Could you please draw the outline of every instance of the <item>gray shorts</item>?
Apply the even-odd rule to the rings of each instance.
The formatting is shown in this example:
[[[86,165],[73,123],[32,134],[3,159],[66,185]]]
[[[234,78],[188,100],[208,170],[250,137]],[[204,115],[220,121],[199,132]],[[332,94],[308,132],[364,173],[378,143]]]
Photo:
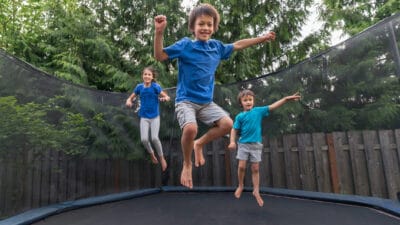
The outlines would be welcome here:
[[[259,143],[238,143],[237,155],[236,158],[240,160],[245,160],[245,161],[249,160],[251,162],[261,162],[261,157],[263,146],[263,144]]]
[[[224,117],[229,117],[229,114],[219,106],[213,102],[205,104],[197,104],[187,101],[182,101],[184,102],[179,102],[175,104],[175,111],[181,130],[188,123],[197,123],[197,119],[198,119],[205,124],[209,126],[214,126],[215,123]]]

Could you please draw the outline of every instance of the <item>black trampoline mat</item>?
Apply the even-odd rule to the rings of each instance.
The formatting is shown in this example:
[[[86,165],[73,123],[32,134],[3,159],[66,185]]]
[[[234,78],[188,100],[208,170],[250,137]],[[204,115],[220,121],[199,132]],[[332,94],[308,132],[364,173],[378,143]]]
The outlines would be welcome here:
[[[122,201],[83,208],[55,215],[38,222],[34,225],[168,225],[263,225],[387,225],[400,225],[400,218],[366,207],[294,198],[282,197],[271,195],[262,195],[265,203],[263,207],[258,206],[251,192],[244,192],[240,199],[235,199],[232,192],[163,192]]]

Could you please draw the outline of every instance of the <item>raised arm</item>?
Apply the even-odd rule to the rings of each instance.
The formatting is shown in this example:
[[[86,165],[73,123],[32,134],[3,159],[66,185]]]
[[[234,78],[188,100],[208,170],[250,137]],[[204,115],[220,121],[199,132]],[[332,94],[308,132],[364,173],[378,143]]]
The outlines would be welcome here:
[[[154,22],[155,27],[154,42],[154,56],[156,60],[161,61],[168,59],[168,55],[163,51],[163,34],[167,24],[167,20],[166,16],[162,15],[159,15],[155,17]]]
[[[300,93],[296,93],[290,96],[287,96],[277,101],[270,105],[269,106],[269,110],[272,111],[278,108],[284,104],[290,101],[296,101],[300,99],[302,97],[298,94]]]
[[[275,40],[275,33],[273,32],[268,32],[268,33],[262,36],[253,38],[244,39],[237,41],[233,43],[234,49],[235,50],[241,50],[246,48],[257,44]]]

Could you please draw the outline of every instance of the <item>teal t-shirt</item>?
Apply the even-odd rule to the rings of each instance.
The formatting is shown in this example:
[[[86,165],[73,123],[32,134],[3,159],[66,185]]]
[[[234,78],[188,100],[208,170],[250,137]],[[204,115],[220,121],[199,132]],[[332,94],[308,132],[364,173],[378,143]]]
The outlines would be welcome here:
[[[244,111],[238,114],[235,119],[233,126],[233,128],[239,131],[239,138],[238,143],[262,143],[262,126],[261,128],[263,118],[269,116],[269,106],[264,106],[262,107],[254,107],[248,111]]]

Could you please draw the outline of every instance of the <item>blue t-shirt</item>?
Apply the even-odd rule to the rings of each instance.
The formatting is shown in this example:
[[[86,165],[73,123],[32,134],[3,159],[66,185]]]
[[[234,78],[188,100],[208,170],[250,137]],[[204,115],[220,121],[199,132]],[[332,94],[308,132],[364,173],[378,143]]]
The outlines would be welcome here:
[[[262,107],[254,107],[248,111],[244,111],[238,114],[235,119],[233,126],[233,128],[239,131],[239,138],[238,143],[262,143],[262,121],[263,117],[267,117],[269,114],[269,106],[264,106]]]
[[[140,103],[139,116],[144,118],[148,118],[150,119],[159,116],[159,94],[161,93],[162,89],[160,85],[152,81],[150,87],[145,87],[144,83],[141,83],[136,86],[133,92],[140,97]]]
[[[186,37],[165,48],[164,49],[170,59],[178,59],[178,81],[176,93],[176,102],[187,101],[193,102],[199,104],[203,104],[211,102],[213,99],[215,72],[221,60],[228,59],[231,55],[233,51],[233,44],[224,44],[218,40],[212,39],[205,41],[192,40]]]

